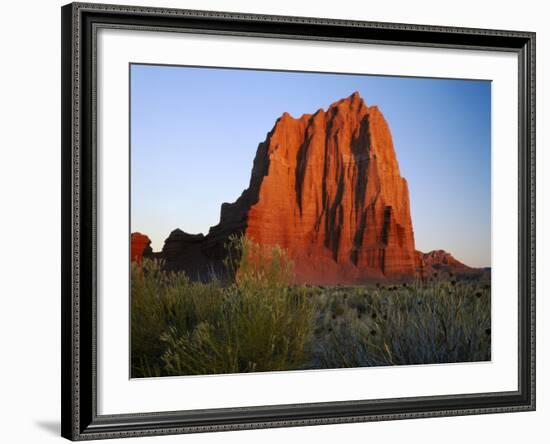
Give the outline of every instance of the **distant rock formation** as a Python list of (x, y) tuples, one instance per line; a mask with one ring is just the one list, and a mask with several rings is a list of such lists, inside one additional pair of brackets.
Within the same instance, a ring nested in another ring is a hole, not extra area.
[(152, 256), (153, 252), (151, 246), (151, 241), (147, 235), (137, 232), (131, 234), (131, 261), (134, 262), (141, 263), (143, 257)]
[(327, 109), (293, 118), (286, 112), (278, 119), (264, 142), (259, 144), (253, 164), (249, 186), (235, 202), (222, 204), (219, 224), (211, 228), (207, 235), (190, 235), (178, 229), (170, 234), (160, 255), (165, 261), (168, 269), (185, 271), (192, 279), (203, 279), (222, 270), (226, 243), (231, 235), (245, 235), (261, 245), (277, 245), (285, 249), (294, 263), (296, 283), (327, 284), (352, 284), (387, 280), (394, 281), (414, 279), (419, 259), (415, 247), (407, 181), (401, 176), (389, 127), (380, 110), (375, 106), (367, 106), (357, 92), (334, 103)]
[(416, 251), (416, 266), (419, 277), (430, 278), (428, 277), (450, 278), (454, 277), (462, 279), (490, 280), (491, 272), (491, 268), (476, 268), (470, 267), (457, 260), (449, 253), (443, 250), (434, 250), (427, 253)]
[(426, 266), (432, 269), (438, 269), (456, 271), (467, 271), (473, 269), (467, 266), (456, 259), (449, 253), (443, 250), (435, 250), (427, 253), (423, 253), (419, 251), (416, 251), (417, 261), (420, 263), (422, 260)]

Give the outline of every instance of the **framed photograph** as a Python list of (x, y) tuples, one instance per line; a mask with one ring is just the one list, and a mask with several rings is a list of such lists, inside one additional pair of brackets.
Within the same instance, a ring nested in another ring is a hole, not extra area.
[(525, 32), (74, 3), (62, 7), (62, 436), (77, 440), (535, 410), (535, 33)]

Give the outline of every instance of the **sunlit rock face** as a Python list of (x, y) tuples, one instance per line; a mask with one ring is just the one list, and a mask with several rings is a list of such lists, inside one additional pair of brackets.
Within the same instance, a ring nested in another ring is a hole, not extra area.
[(411, 279), (415, 273), (415, 248), (407, 182), (400, 174), (389, 127), (378, 107), (368, 107), (357, 92), (348, 97), (336, 102), (327, 109), (295, 118), (285, 113), (278, 119), (265, 141), (259, 145), (254, 162), (249, 186), (235, 203), (222, 205), (220, 223), (211, 229), (204, 242), (204, 253), (214, 257), (223, 254), (223, 245), (231, 233), (243, 233), (259, 244), (278, 245), (287, 250), (295, 265), (296, 282), (321, 284), (356, 283), (384, 279), (392, 280)]
[(144, 256), (147, 257), (152, 255), (151, 242), (148, 236), (138, 232), (131, 233), (131, 241), (130, 245), (131, 255), (131, 261), (134, 262), (141, 263)]

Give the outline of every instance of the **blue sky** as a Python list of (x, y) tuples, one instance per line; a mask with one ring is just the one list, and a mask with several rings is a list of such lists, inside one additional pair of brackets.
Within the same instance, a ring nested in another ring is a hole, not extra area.
[(131, 230), (146, 233), (152, 240), (153, 249), (158, 252), (171, 231), (176, 228), (192, 233), (207, 233), (210, 226), (218, 223), (221, 203), (234, 201), (248, 185), (253, 160), (258, 144), (263, 141), (279, 116), (286, 111), (295, 117), (327, 107), (333, 102), (358, 90), (367, 105), (378, 105), (390, 126), (401, 173), (408, 180), (416, 248), (423, 251), (443, 248), (470, 266), (491, 266), (491, 82), (485, 81), (416, 78), (181, 67), (150, 65), (131, 65)]

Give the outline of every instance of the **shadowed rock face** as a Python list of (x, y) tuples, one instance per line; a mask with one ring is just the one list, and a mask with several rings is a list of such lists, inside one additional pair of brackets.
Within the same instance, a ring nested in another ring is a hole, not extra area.
[(407, 182), (400, 174), (389, 127), (377, 106), (368, 107), (357, 92), (349, 97), (334, 103), (328, 109), (294, 118), (286, 112), (278, 119), (265, 141), (258, 146), (249, 185), (236, 202), (222, 204), (219, 224), (211, 228), (207, 236), (186, 234), (179, 229), (171, 233), (160, 256), (166, 260), (168, 268), (186, 270), (193, 277), (205, 275), (204, 267), (219, 271), (225, 252), (224, 246), (230, 234), (245, 234), (259, 244), (281, 246), (287, 250), (295, 265), (296, 283), (345, 284), (387, 279), (394, 280), (411, 279), (415, 273), (415, 249)]

